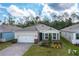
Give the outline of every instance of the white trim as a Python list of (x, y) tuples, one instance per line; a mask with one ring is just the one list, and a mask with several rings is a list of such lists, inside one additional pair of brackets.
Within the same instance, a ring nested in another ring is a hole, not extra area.
[[(60, 34), (59, 33), (55, 33), (56, 35), (55, 35), (56, 39), (53, 38), (53, 35), (54, 33), (51, 33), (52, 36), (52, 40), (60, 40)], [(45, 35), (46, 33), (42, 33), (42, 39), (44, 39), (44, 40), (48, 40), (45, 38)], [(49, 33), (47, 33), (49, 38)], [(57, 35), (58, 34), (58, 35)]]
[(57, 33), (54, 34), (56, 34), (56, 37), (55, 35), (56, 39), (53, 38), (53, 35), (54, 33), (52, 33), (52, 38), (53, 40), (57, 40)]
[(56, 34), (56, 41), (57, 39), (57, 32)]
[(79, 40), (79, 39), (77, 39), (77, 34), (79, 35), (79, 33), (77, 33), (75, 34), (75, 39), (77, 40)]
[(48, 40), (45, 38), (45, 34), (48, 34), (48, 38), (49, 37), (49, 33), (43, 33), (44, 35), (44, 40)]
[(60, 40), (60, 33), (58, 33), (58, 40)]

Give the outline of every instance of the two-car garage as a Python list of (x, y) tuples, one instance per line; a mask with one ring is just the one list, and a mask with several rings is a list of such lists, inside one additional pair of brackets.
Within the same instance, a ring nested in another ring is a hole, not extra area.
[(15, 36), (17, 40), (17, 42), (22, 43), (34, 43), (34, 39), (37, 39), (38, 37), (38, 36), (37, 32), (29, 32), (25, 31), (27, 32), (23, 31), (21, 32), (20, 30), (20, 32), (16, 32), (16, 35)]
[(30, 43), (34, 42), (34, 38), (35, 37), (31, 36), (27, 35), (29, 36), (19, 36), (18, 38), (18, 42), (24, 42), (22, 43), (26, 42)]

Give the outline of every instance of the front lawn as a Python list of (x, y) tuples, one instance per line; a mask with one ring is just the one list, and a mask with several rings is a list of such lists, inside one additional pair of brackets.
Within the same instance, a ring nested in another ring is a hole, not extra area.
[(69, 49), (74, 49), (79, 50), (79, 47), (74, 45), (68, 41), (64, 38), (61, 37), (61, 41), (66, 48)]
[(38, 45), (34, 45), (23, 55), (34, 56), (50, 56), (54, 55), (52, 56), (61, 55), (67, 55), (66, 50), (65, 52), (66, 49), (65, 48), (61, 49), (56, 49), (50, 48), (42, 47)]
[[(55, 49), (57, 48), (48, 48), (40, 46), (36, 44), (35, 44), (26, 52), (25, 52), (24, 56), (68, 56), (69, 54), (68, 53), (68, 49), (75, 49), (79, 51), (79, 47), (76, 46), (72, 44), (68, 41), (63, 38), (61, 38), (61, 41), (63, 45), (63, 47), (61, 48)], [(71, 53), (71, 55), (72, 55), (72, 54)]]
[(0, 42), (0, 50), (1, 50), (11, 45), (13, 43), (9, 42)]

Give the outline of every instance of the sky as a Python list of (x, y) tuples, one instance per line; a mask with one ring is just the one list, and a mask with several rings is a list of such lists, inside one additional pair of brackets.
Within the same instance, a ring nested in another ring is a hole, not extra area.
[(6, 19), (4, 18), (9, 16), (7, 15), (9, 14), (15, 17), (19, 17), (26, 16), (26, 17), (31, 16), (35, 17), (38, 16), (44, 17), (45, 16), (51, 19), (51, 16), (49, 16), (53, 13), (56, 13), (58, 15), (64, 12), (68, 12), (66, 13), (71, 14), (71, 12), (75, 11), (73, 12), (79, 12), (78, 9), (79, 11), (79, 4), (77, 3), (0, 3), (0, 20)]

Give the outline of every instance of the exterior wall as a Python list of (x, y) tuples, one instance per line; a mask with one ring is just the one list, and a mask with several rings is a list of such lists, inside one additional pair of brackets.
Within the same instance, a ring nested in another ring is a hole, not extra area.
[(14, 35), (14, 33), (12, 32), (6, 32), (4, 33), (3, 33), (2, 37), (4, 37), (2, 38), (6, 40), (4, 41), (8, 41), (11, 40), (15, 38)]
[(72, 43), (73, 43), (74, 37), (74, 33), (68, 32), (61, 32), (61, 35), (65, 38)]
[[(59, 41), (60, 39), (60, 31), (56, 30), (50, 30), (46, 31), (41, 32), (43, 33), (49, 33), (53, 34), (54, 33), (58, 34), (58, 37), (56, 34), (56, 37)], [(44, 38), (44, 34), (42, 35), (43, 37), (41, 38), (45, 40)], [(53, 39), (52, 38), (52, 40), (53, 40)]]
[[(34, 32), (32, 31), (18, 31), (20, 32), (15, 32), (15, 38), (18, 39), (20, 38), (18, 37), (26, 36), (30, 36), (28, 37), (33, 36), (34, 38), (32, 39), (36, 39), (40, 40), (39, 37), (39, 32), (35, 31)], [(41, 33), (57, 33), (59, 34), (58, 36), (58, 40), (60, 40), (60, 36), (60, 32), (56, 32), (54, 31), (52, 32), (46, 31)], [(42, 35), (42, 40), (44, 38), (43, 34)]]
[(61, 35), (73, 44), (79, 44), (79, 39), (76, 39), (76, 33), (66, 32), (61, 32)]
[(6, 42), (6, 40), (7, 39), (4, 38), (0, 39), (0, 42)]
[(74, 33), (74, 35), (72, 43), (75, 44), (79, 44), (79, 39), (76, 39), (76, 33)]
[(31, 34), (31, 35), (35, 36), (35, 39), (38, 39), (38, 33), (37, 32), (33, 32), (29, 31), (31, 32), (23, 31), (19, 31), (21, 32), (15, 32), (15, 37), (17, 40), (19, 36), (25, 36), (26, 34), (26, 36)]
[(7, 41), (14, 39), (14, 33), (12, 32), (3, 32), (2, 35), (2, 39), (0, 39), (0, 41), (4, 42)]

